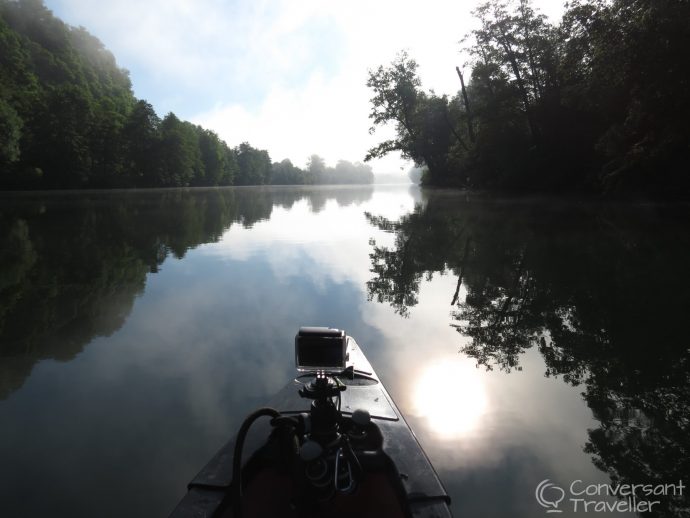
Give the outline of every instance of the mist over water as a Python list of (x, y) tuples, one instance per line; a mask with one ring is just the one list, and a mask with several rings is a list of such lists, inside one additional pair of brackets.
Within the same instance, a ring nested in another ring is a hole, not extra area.
[[(6, 516), (165, 516), (185, 492), (185, 486), (252, 409), (261, 405), (293, 375), (293, 336), (300, 325), (340, 326), (357, 339), (418, 437), (452, 497), (455, 516), (534, 516), (545, 511), (535, 500), (535, 487), (546, 478), (563, 487), (578, 479), (588, 484), (677, 482), (688, 470), (688, 349), (683, 327), (684, 297), (689, 286), (683, 268), (689, 263), (688, 206), (612, 205), (547, 199), (489, 200), (456, 192), (437, 193), (405, 186), (250, 188), (2, 195), (0, 219), (0, 501)], [(658, 516), (681, 516), (688, 497), (663, 497)]]

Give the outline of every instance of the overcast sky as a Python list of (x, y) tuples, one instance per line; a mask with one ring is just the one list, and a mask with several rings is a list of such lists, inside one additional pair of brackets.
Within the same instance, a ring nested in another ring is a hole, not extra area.
[[(49, 9), (70, 25), (81, 25), (98, 37), (117, 58), (119, 65), (130, 71), (135, 95), (150, 102), (161, 116), (172, 110), (180, 117), (216, 131), (231, 147), (248, 140), (253, 146), (268, 150), (274, 162), (289, 157), (296, 165), (304, 166), (310, 153), (321, 154), (330, 165), (340, 158), (361, 162), (368, 148), (386, 138), (383, 130), (369, 136), (367, 70), (389, 62), (404, 48), (418, 63), (424, 88), (454, 95), (460, 84), (453, 68), (466, 60), (459, 52), (458, 40), (473, 27), (470, 12), (477, 0), (424, 0), (350, 0), (346, 2), (314, 0), (44, 0)], [(393, 172), (409, 166), (397, 156), (372, 163), (376, 172)], [(554, 20), (563, 12), (560, 0), (537, 0), (533, 3)]]

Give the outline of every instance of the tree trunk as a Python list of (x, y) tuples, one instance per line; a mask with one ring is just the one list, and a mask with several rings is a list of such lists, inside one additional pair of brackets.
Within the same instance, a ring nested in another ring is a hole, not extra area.
[(530, 30), (525, 1), (521, 0), (520, 5), (521, 22), (523, 31), (523, 34), (528, 62), (532, 75), (532, 84), (539, 99), (543, 98), (543, 91), (538, 71), (536, 66), (531, 38), (530, 37)]
[(520, 73), (515, 54), (509, 44), (505, 35), (506, 34), (501, 34), (501, 38), (500, 43), (503, 47), (512, 70), (514, 74), (523, 103), (532, 139), (534, 144), (538, 146), (539, 140), (539, 136), (536, 124), (533, 118), (529, 99), (525, 85)]
[(472, 115), (464, 81), (460, 68), (456, 66), (456, 71), (459, 77), (461, 85), (461, 89), (467, 115), (467, 121), (468, 133), (470, 140), (470, 142), (475, 143), (475, 136), (473, 126)]
[(461, 261), (459, 275), (456, 287), (456, 289), (451, 302), (451, 307), (460, 301), (458, 301), (460, 289), (462, 284), (463, 277), (471, 240), (469, 236), (466, 240), (464, 252), (463, 257)]
[(447, 108), (445, 109), (444, 110), (444, 116), (446, 123), (453, 134), (464, 149), (469, 152), (469, 150), (463, 139), (461, 137), (456, 130), (453, 124), (450, 120), (448, 114)]

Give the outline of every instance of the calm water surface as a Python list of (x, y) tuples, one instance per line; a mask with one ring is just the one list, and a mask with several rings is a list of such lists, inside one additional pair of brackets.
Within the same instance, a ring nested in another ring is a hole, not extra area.
[[(541, 199), (495, 200), (453, 192), (422, 192), (416, 188), (379, 186), (343, 188), (263, 188), (0, 196), (0, 517), (165, 517), (185, 491), (185, 485), (238, 426), (246, 414), (283, 386), (293, 373), (293, 337), (300, 324), (341, 327), (358, 340), (419, 438), (452, 497), (455, 516), (547, 516), (534, 491), (544, 479), (567, 490), (571, 484), (665, 484), (690, 483), (690, 342), (687, 331), (690, 285), (690, 209), (684, 205), (614, 204)], [(682, 494), (655, 496), (654, 516), (688, 516), (687, 488)], [(582, 516), (568, 496), (557, 504), (563, 516)], [(553, 486), (542, 493), (547, 502), (560, 499)], [(590, 497), (616, 504), (616, 497)]]

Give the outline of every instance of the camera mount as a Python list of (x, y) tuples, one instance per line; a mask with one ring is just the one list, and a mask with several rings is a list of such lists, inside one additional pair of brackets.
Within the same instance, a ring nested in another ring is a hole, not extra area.
[(345, 390), (346, 386), (342, 384), (335, 378), (320, 370), (312, 381), (299, 390), (299, 395), (303, 398), (312, 400), (311, 409), (311, 436), (318, 442), (325, 446), (338, 438), (338, 424), (341, 417), (340, 410), (333, 401), (334, 397), (340, 398), (340, 393)]

